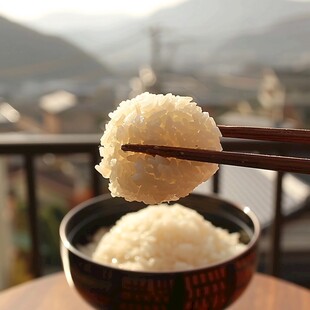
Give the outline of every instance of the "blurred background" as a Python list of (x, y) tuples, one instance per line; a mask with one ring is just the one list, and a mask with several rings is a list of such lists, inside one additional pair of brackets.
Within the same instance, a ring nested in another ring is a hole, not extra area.
[[(31, 245), (27, 197), (27, 185), (23, 159), (18, 152), (5, 154), (3, 143), (22, 136), (25, 141), (34, 134), (98, 134), (98, 144), (109, 114), (121, 101), (143, 92), (168, 93), (190, 96), (219, 123), (233, 125), (272, 126), (310, 129), (310, 1), (268, 0), (220, 0), (94, 1), (9, 1), (0, 0), (0, 132), (2, 147), (0, 159), (0, 290), (35, 277), (29, 264)], [(93, 195), (90, 184), (91, 174), (88, 168), (89, 158), (84, 154), (58, 156), (46, 148), (44, 154), (35, 158), (34, 165), (37, 185), (39, 246), (45, 274), (61, 269), (59, 254), (58, 228), (60, 220), (69, 209)], [(285, 214), (289, 220), (283, 228), (283, 256), (281, 276), (305, 286), (310, 286), (309, 243), (310, 232), (309, 191), (309, 178), (303, 175), (297, 176), (289, 175), (283, 188), (285, 196)], [(223, 178), (233, 192), (223, 189), (223, 194), (241, 203), (267, 205), (267, 211), (259, 215), (267, 232), (272, 218), (272, 176), (256, 171), (250, 173), (233, 171)], [(260, 181), (268, 192), (243, 192), (242, 187)], [(264, 271), (264, 256), (268, 250), (263, 238), (260, 270)], [(106, 182), (101, 180), (101, 192), (107, 192)], [(239, 177), (247, 181), (236, 189)]]

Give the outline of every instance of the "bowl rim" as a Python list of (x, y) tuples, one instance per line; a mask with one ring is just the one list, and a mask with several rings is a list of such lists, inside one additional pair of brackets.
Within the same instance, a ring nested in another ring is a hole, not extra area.
[(232, 263), (236, 260), (243, 256), (246, 256), (257, 243), (261, 234), (261, 226), (257, 216), (248, 206), (242, 206), (241, 204), (233, 202), (228, 199), (223, 199), (220, 195), (211, 193), (212, 194), (205, 195), (194, 193), (190, 193), (190, 195), (214, 198), (227, 203), (238, 209), (247, 215), (253, 223), (253, 236), (248, 244), (245, 244), (246, 248), (239, 253), (217, 263), (209, 264), (204, 266), (188, 269), (173, 271), (153, 271), (131, 270), (121, 268), (107, 264), (99, 263), (91, 259), (91, 258), (80, 251), (69, 241), (65, 232), (67, 224), (76, 213), (92, 204), (108, 198), (114, 198), (109, 194), (103, 194), (89, 199), (79, 204), (68, 212), (61, 221), (59, 229), (59, 233), (61, 241), (61, 246), (63, 246), (69, 251), (80, 258), (88, 262), (97, 266), (113, 269), (114, 271), (129, 273), (138, 275), (167, 274), (183, 274), (202, 271), (208, 269), (218, 268), (228, 263)]

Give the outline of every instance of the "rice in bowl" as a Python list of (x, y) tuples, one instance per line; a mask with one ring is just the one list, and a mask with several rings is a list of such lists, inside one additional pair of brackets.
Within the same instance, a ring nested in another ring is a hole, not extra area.
[(220, 142), (221, 134), (212, 117), (201, 109), (190, 97), (175, 96), (171, 94), (159, 95), (144, 93), (131, 100), (123, 101), (115, 111), (109, 114), (110, 120), (106, 126), (105, 131), (101, 139), (100, 155), (102, 159), (100, 164), (95, 167), (105, 178), (109, 178), (109, 189), (112, 196), (123, 197), (128, 201), (141, 201), (147, 204), (155, 204), (167, 201), (174, 201), (189, 194), (197, 186), (211, 177), (218, 169), (218, 165), (211, 163), (203, 163), (122, 151), (121, 146), (128, 143), (137, 144), (148, 144), (206, 149), (218, 151), (222, 150)]
[[(230, 233), (226, 230), (214, 226), (201, 215), (194, 210), (190, 209), (179, 204), (175, 204), (171, 206), (164, 204), (159, 205), (149, 206), (139, 211), (126, 214), (101, 238), (92, 254), (92, 259), (96, 262), (128, 270), (155, 272), (189, 270), (221, 262), (238, 254), (244, 250), (246, 246), (239, 242), (239, 233)], [(85, 253), (85, 250), (79, 249)]]

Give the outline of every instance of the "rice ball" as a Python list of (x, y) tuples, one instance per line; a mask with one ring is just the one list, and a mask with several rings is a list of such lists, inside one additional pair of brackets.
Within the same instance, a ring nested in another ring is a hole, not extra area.
[(167, 158), (139, 153), (121, 151), (121, 145), (130, 143), (195, 148), (222, 151), (220, 140), (221, 134), (212, 117), (193, 102), (191, 97), (144, 93), (132, 99), (121, 102), (117, 109), (109, 114), (110, 120), (106, 125), (104, 133), (101, 139), (100, 155), (102, 159), (100, 163), (96, 168), (105, 178), (109, 178), (109, 189), (113, 197), (122, 197), (129, 201), (141, 201), (147, 204), (156, 204), (167, 201), (175, 201), (182, 197), (186, 196), (195, 189), (198, 185), (207, 180), (218, 170), (218, 165), (213, 163), (203, 163), (172, 158)]

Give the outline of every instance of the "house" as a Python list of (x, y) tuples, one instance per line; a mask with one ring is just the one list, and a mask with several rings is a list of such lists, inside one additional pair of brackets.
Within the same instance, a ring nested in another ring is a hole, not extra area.
[(114, 91), (111, 88), (102, 86), (97, 88), (96, 90), (88, 94), (58, 90), (47, 94), (39, 98), (39, 107), (43, 113), (42, 124), (46, 132), (55, 134), (62, 133), (97, 133), (102, 131), (102, 123), (108, 118), (108, 113), (114, 109), (115, 99)]
[(277, 122), (281, 122), (290, 119), (296, 123), (295, 127), (306, 128), (310, 128), (310, 70), (305, 69), (300, 71), (294, 70), (267, 69), (263, 71), (259, 90), (258, 94), (258, 98), (264, 108), (271, 113), (272, 118)]
[(58, 115), (62, 112), (72, 108), (77, 104), (77, 99), (75, 95), (67, 91), (59, 90), (42, 96), (39, 100), (39, 105), (43, 112), (43, 122), (45, 126), (46, 131), (50, 133), (61, 133), (62, 129), (61, 121)]
[(10, 132), (18, 130), (17, 124), (21, 117), (20, 112), (16, 109), (9, 103), (0, 98), (0, 132)]

